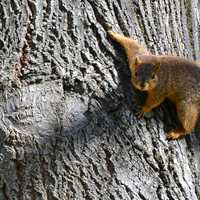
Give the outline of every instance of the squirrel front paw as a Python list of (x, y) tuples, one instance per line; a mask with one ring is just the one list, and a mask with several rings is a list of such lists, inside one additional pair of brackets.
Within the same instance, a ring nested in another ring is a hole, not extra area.
[(149, 112), (149, 109), (144, 106), (138, 106), (139, 108), (136, 114), (137, 117), (139, 118), (143, 117), (145, 113)]

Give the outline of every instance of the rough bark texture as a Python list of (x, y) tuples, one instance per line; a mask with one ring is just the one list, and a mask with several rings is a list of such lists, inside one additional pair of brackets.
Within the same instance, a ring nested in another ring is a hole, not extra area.
[(0, 135), (0, 200), (35, 200), (39, 199), (60, 200), (72, 199), (77, 200), (85, 199), (90, 200), (98, 199), (107, 200), (196, 200), (200, 199), (200, 145), (197, 127), (196, 132), (182, 140), (170, 142), (166, 140), (166, 130), (175, 126), (173, 110), (168, 104), (156, 109), (150, 117), (139, 119), (135, 116), (137, 105), (142, 100), (132, 87), (130, 81), (130, 75), (125, 55), (119, 46), (108, 38), (106, 34), (107, 27), (112, 26), (114, 31), (135, 37), (155, 53), (170, 53), (200, 60), (199, 51), (199, 2), (195, 0), (0, 0)]

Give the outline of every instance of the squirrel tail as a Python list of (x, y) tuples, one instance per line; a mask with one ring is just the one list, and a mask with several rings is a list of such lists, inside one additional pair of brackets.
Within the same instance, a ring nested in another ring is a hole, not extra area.
[(148, 54), (147, 48), (146, 50), (141, 44), (140, 44), (135, 40), (131, 38), (129, 38), (114, 32), (110, 30), (109, 29), (108, 34), (113, 40), (114, 40), (120, 44), (124, 49), (128, 59), (129, 65), (130, 66), (131, 66), (135, 59), (137, 54)]

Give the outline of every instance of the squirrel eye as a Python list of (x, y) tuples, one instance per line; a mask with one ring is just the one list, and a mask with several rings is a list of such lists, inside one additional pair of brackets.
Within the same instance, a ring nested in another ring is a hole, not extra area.
[(152, 74), (152, 79), (155, 79), (155, 74)]
[(135, 76), (139, 75), (138, 74), (137, 70), (135, 73)]

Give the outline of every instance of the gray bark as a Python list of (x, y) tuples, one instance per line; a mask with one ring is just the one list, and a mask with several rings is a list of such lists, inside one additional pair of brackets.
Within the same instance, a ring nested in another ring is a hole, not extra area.
[(107, 37), (106, 29), (111, 26), (114, 31), (136, 38), (155, 53), (170, 53), (199, 60), (199, 2), (195, 0), (45, 0), (0, 0), (0, 116), (0, 200), (32, 200), (43, 199), (54, 200), (81, 199), (126, 200), (132, 199), (141, 200), (196, 200), (200, 198), (200, 147), (198, 129), (183, 140), (173, 141), (166, 141), (166, 131), (177, 124), (174, 120), (174, 109), (167, 103), (154, 110), (152, 116), (140, 119), (135, 116), (137, 106), (143, 99), (132, 87), (130, 81), (130, 74), (125, 56), (121, 48)]

